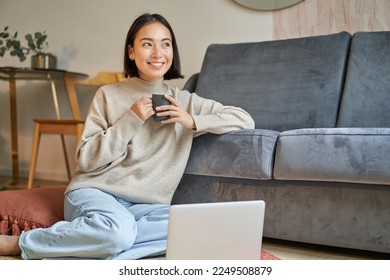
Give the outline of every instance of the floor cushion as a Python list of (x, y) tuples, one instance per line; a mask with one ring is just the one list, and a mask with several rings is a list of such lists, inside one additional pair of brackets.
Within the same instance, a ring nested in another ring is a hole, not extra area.
[(10, 190), (0, 191), (0, 234), (5, 235), (20, 235), (21, 231), (26, 231), (35, 228), (45, 228), (50, 226), (56, 222), (64, 219), (63, 213), (64, 201), (64, 196), (65, 186), (54, 186), (50, 187), (18, 190)]

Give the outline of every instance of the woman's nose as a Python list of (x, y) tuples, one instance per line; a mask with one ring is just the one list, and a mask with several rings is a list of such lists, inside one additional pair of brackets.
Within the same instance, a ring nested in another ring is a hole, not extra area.
[(161, 49), (157, 46), (156, 45), (153, 49), (152, 57), (154, 58), (158, 58), (161, 57)]

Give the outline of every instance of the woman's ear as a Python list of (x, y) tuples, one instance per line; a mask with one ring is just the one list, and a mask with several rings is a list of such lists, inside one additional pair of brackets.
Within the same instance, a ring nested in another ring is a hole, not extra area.
[(129, 43), (128, 48), (128, 55), (131, 60), (134, 60), (134, 51), (131, 45)]

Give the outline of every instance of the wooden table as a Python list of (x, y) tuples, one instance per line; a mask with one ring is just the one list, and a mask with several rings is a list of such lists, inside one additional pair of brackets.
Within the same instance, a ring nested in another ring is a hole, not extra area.
[[(12, 146), (11, 146), (13, 182), (14, 184), (18, 182), (19, 178), (18, 140), (17, 123), (17, 109), (16, 86), (16, 80), (45, 80), (50, 82), (55, 111), (57, 119), (61, 119), (61, 116), (56, 87), (56, 82), (60, 81), (64, 82), (73, 118), (76, 119), (81, 119), (81, 116), (75, 89), (75, 83), (80, 80), (87, 78), (88, 74), (66, 71), (67, 70), (51, 69), (21, 68), (8, 67), (0, 67), (0, 80), (9, 81), (10, 108), (11, 128), (11, 138)], [(64, 139), (62, 138), (64, 148), (65, 146)]]

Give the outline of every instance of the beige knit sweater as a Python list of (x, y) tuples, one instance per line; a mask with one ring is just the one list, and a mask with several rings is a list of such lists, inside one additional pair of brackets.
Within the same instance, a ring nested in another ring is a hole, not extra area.
[[(137, 78), (130, 78), (120, 83), (104, 86), (98, 90), (93, 100), (85, 123), (85, 127), (76, 152), (77, 170), (66, 191), (67, 192), (81, 188), (96, 188), (135, 203), (151, 203), (170, 204), (171, 200), (185, 169), (190, 152), (193, 137), (206, 133), (220, 134), (235, 130), (253, 128), (255, 123), (248, 113), (240, 108), (229, 106), (225, 106), (212, 100), (202, 98), (195, 94), (175, 88), (168, 87), (163, 81), (155, 82), (147, 82)], [(178, 123), (162, 125), (151, 117), (144, 122), (140, 119), (130, 110), (130, 106), (145, 95), (150, 96), (154, 93), (161, 94), (170, 94), (193, 116), (197, 129), (196, 131), (190, 130)]]

